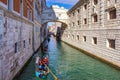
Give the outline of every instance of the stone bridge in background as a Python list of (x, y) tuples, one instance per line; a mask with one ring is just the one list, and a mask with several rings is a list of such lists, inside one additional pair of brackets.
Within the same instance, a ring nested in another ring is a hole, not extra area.
[(59, 22), (63, 23), (67, 25), (68, 23), (67, 24), (68, 20), (67, 10), (68, 12), (68, 10), (62, 7), (56, 6), (58, 5), (53, 5), (52, 7), (45, 9), (44, 8), (44, 12), (43, 10), (41, 16), (42, 24), (45, 24), (49, 22)]

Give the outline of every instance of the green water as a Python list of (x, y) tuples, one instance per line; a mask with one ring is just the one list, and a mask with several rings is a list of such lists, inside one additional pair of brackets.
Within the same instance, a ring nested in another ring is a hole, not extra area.
[[(50, 68), (53, 72), (57, 76), (59, 80), (120, 80), (120, 71), (117, 70), (112, 67), (110, 67), (110, 66), (95, 59), (88, 56), (73, 48), (69, 46), (64, 43), (61, 42), (61, 43), (56, 42), (56, 40), (52, 38), (49, 44), (49, 50), (48, 48), (49, 58), (49, 66)], [(15, 80), (41, 80), (43, 79), (36, 78), (34, 72), (34, 58), (28, 65), (23, 72), (19, 78)], [(53, 78), (51, 74), (49, 74), (46, 79), (43, 80), (53, 80)]]

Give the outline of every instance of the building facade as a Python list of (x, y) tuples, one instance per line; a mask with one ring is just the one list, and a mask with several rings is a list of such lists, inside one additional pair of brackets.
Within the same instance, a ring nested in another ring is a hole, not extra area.
[(62, 38), (63, 40), (64, 41), (72, 45), (88, 52), (92, 55), (96, 56), (110, 63), (119, 67), (120, 67), (120, 4), (119, 0), (79, 0), (77, 4), (70, 9), (67, 14), (68, 14), (69, 18), (69, 23), (67, 29), (66, 29)]
[[(40, 26), (41, 28), (40, 20), (37, 20), (40, 19), (40, 15), (37, 19), (36, 17), (36, 13), (35, 15), (34, 12), (40, 13), (41, 9), (40, 3), (36, 5), (39, 6), (40, 9), (33, 9), (35, 8), (34, 6), (35, 0), (4, 0), (0, 0), (0, 80), (12, 80), (14, 77), (20, 70), (32, 55), (34, 53), (34, 49), (37, 50), (34, 48), (38, 48), (39, 45), (40, 47)], [(35, 45), (34, 47), (34, 32), (35, 30), (39, 30), (35, 32), (35, 35), (38, 34), (37, 36), (37, 40), (39, 37), (38, 45)], [(36, 0), (37, 2), (38, 0)], [(40, 0), (38, 1), (42, 1)], [(37, 29), (36, 27), (37, 25)]]
[(34, 39), (33, 37), (34, 41), (33, 40), (34, 44), (34, 51), (38, 51), (37, 50), (40, 46), (41, 42), (42, 44), (41, 38), (42, 40), (41, 31), (42, 27), (41, 20), (41, 10), (42, 12), (41, 4), (42, 4), (41, 0), (34, 0)]

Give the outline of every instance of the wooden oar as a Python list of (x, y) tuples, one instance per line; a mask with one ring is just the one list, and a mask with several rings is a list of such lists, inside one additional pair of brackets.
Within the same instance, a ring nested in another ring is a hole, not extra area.
[(57, 76), (53, 73), (49, 67), (45, 64), (45, 65), (49, 71), (47, 72), (50, 72), (54, 78), (54, 80), (58, 80)]

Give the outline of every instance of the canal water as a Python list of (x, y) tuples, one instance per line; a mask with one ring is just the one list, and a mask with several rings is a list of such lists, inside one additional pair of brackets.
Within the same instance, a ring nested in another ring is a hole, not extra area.
[[(47, 53), (49, 54), (49, 66), (53, 73), (57, 76), (59, 80), (120, 80), (120, 71), (104, 63), (89, 56), (88, 56), (81, 52), (69, 46), (64, 43), (60, 42), (55, 42), (57, 41), (53, 38), (50, 39), (52, 40), (50, 40)], [(22, 73), (16, 80), (41, 80), (43, 79), (36, 78), (34, 72), (35, 69), (34, 64), (34, 59), (32, 59), (30, 63), (27, 65), (25, 69)], [(54, 80), (51, 74), (49, 74), (46, 79), (43, 80)]]

